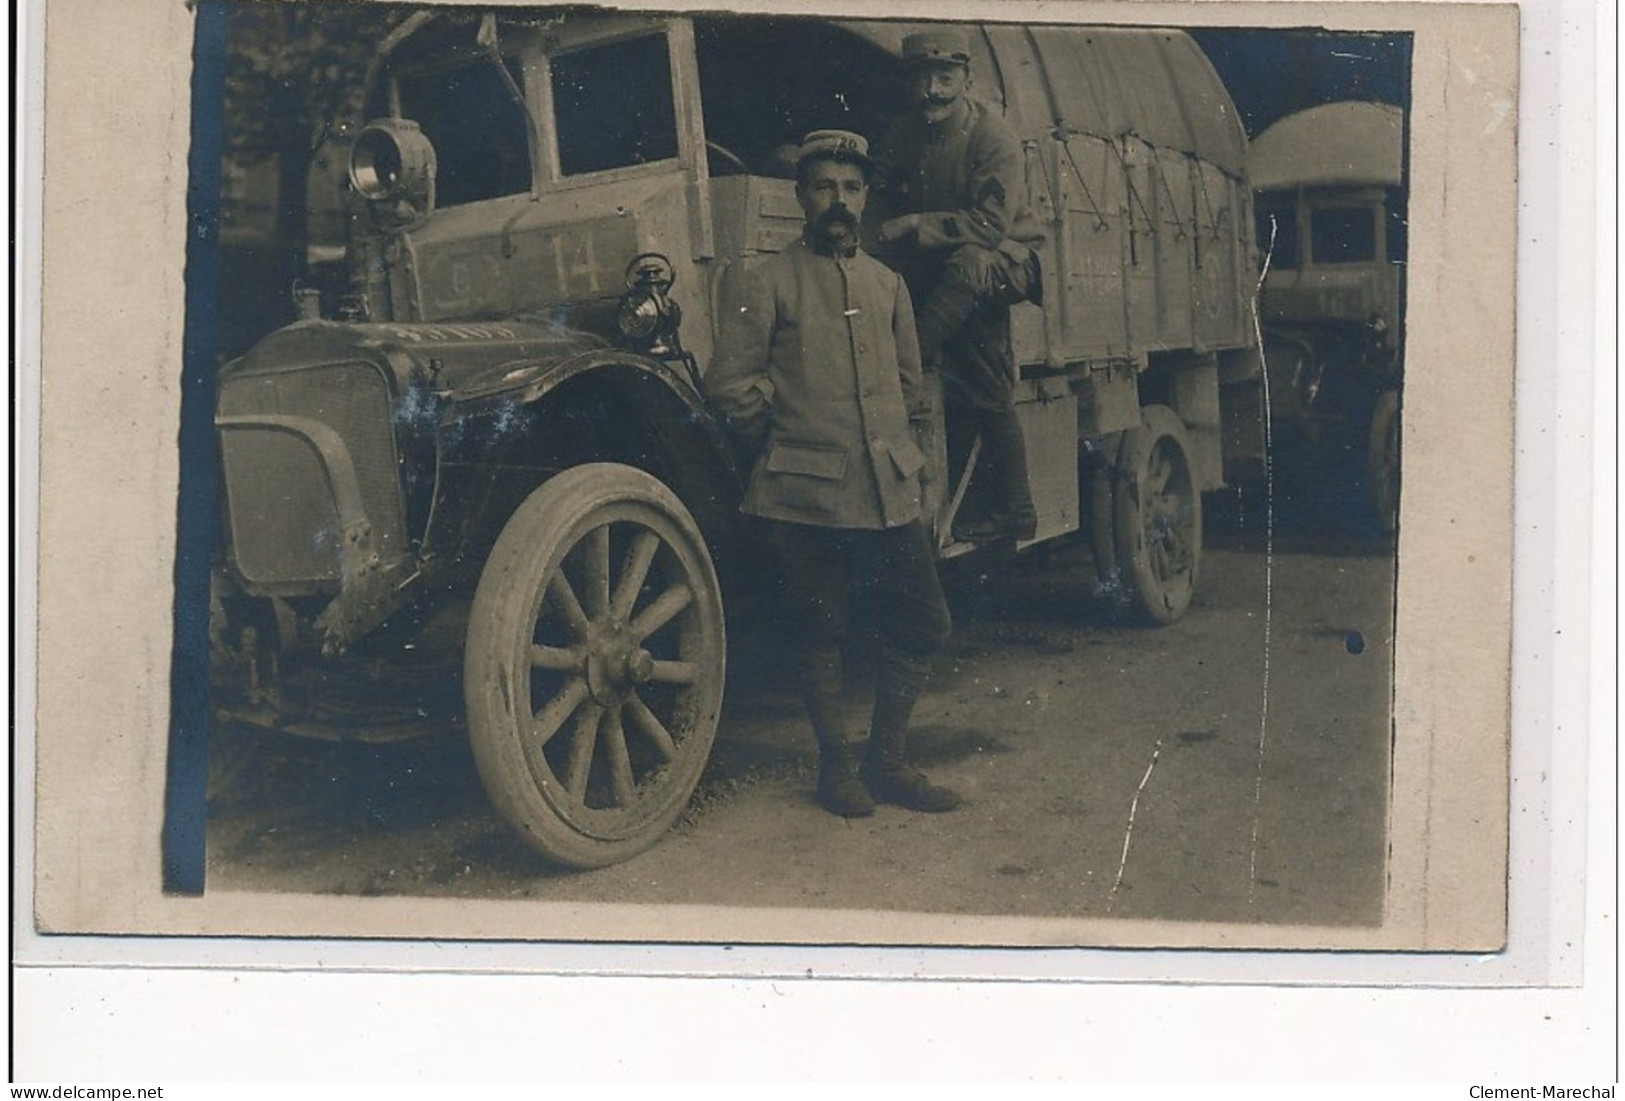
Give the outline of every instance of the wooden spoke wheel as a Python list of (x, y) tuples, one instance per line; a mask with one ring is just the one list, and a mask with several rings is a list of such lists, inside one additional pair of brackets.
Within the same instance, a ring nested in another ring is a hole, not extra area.
[[(1141, 425), (1125, 433), (1110, 473), (1096, 480), (1093, 507), (1097, 565), (1109, 589), (1117, 590), (1135, 611), (1156, 624), (1169, 624), (1180, 618), (1189, 606), (1197, 583), (1202, 541), (1201, 498), (1193, 475), (1187, 434), (1176, 414), (1166, 406), (1146, 406)], [(1110, 538), (1104, 536), (1109, 522)]]
[(621, 861), (652, 846), (683, 811), (704, 767), (717, 728), (725, 671), (724, 618), (717, 578), (701, 531), (679, 499), (656, 478), (629, 466), (600, 462), (574, 468), (549, 480), (527, 498), (503, 529), (481, 576), (471, 614), (465, 657), (465, 685), (471, 742), (483, 781), (498, 811), (537, 850), (556, 863), (582, 869)]

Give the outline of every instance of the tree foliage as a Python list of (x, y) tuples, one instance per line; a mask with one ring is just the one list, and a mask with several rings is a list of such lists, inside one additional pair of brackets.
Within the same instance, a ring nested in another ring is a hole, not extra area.
[(285, 154), (302, 144), (308, 151), (318, 145), (328, 124), (359, 111), (363, 77), (379, 42), (413, 10), (405, 5), (323, 0), (234, 0), (228, 8), (225, 118), (227, 154), (251, 162)]
[(409, 5), (321, 0), (215, 0), (226, 3), (226, 74), (223, 105), (224, 153), (228, 178), (252, 181), (248, 194), (275, 198), (269, 211), (245, 196), (223, 198), (226, 217), (259, 217), (261, 229), (249, 236), (247, 249), (230, 258), (222, 286), (225, 342), (235, 350), (292, 317), (289, 289), (310, 277), (308, 242), (311, 225), (307, 183), (314, 160), (335, 123), (358, 117), (366, 73), (381, 41), (415, 9)]

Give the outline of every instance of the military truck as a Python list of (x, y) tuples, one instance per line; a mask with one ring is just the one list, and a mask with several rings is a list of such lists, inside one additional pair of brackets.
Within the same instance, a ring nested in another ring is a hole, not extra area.
[[(366, 83), (367, 120), (353, 139), (349, 292), (329, 317), (311, 315), (268, 336), (219, 374), (217, 416), (223, 466), (223, 540), (214, 600), (216, 714), (223, 720), (313, 736), (397, 738), (465, 721), (480, 773), (497, 809), (540, 854), (569, 867), (608, 865), (651, 846), (683, 810), (705, 765), (723, 701), (727, 631), (756, 560), (737, 520), (744, 473), (697, 386), (713, 350), (716, 286), (729, 266), (784, 247), (802, 227), (786, 148), (821, 126), (875, 133), (906, 103), (900, 41), (923, 24), (514, 9), (486, 14), (443, 8), (412, 15), (381, 43)], [(1186, 612), (1200, 570), (1202, 493), (1223, 484), (1220, 383), (1257, 384), (1248, 295), (1257, 273), (1243, 135), (1225, 90), (1193, 41), (1176, 31), (986, 25), (971, 30), (976, 93), (998, 105), (1023, 139), (1031, 203), (1048, 225), (1042, 307), (1019, 305), (1014, 320), (1020, 403), (1040, 517), (1036, 544), (1088, 530), (1102, 577), (1150, 622), (1170, 623)], [(975, 552), (948, 535), (976, 462), (949, 471), (938, 447), (932, 520), (944, 558)]]
[(1257, 239), (1269, 252), (1260, 305), (1272, 394), (1272, 421), (1287, 450), (1325, 467), (1351, 456), (1364, 486), (1371, 519), (1384, 531), (1394, 530), (1398, 511), (1404, 274), (1407, 242), (1404, 191), (1404, 117), (1400, 107), (1373, 102), (1341, 101), (1317, 106), (1284, 118), (1256, 137), (1249, 151), (1248, 168), (1256, 194)]

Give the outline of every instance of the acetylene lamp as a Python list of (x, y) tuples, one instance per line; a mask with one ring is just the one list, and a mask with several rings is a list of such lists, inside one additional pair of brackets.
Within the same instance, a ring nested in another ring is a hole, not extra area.
[(407, 119), (385, 118), (370, 122), (358, 135), (352, 147), (349, 175), (352, 188), (361, 198), (407, 220), (427, 214), (435, 208), (436, 157), (432, 144), (417, 123)]
[(634, 257), (627, 267), (625, 277), (626, 289), (617, 312), (617, 325), (623, 336), (630, 342), (657, 354), (670, 351), (680, 355), (677, 336), (681, 321), (681, 307), (668, 295), (675, 281), (675, 270), (667, 257), (657, 253), (645, 253)]

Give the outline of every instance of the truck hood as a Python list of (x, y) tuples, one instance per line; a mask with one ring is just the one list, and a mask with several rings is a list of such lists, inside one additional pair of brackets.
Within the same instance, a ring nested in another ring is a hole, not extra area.
[(488, 322), (431, 323), (356, 323), (303, 320), (272, 333), (223, 370), (223, 378), (273, 373), (346, 360), (364, 360), (389, 364), (401, 385), (413, 378), (428, 379), (437, 391), (489, 390), (493, 381), (511, 372), (523, 375), (578, 354), (610, 347), (605, 340), (592, 334), (534, 319), (520, 319)]

